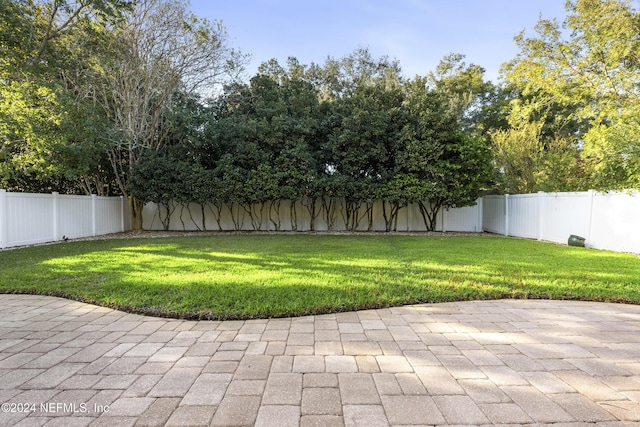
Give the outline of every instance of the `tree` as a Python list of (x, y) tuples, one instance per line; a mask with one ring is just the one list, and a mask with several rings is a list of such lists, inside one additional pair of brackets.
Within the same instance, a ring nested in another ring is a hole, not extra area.
[[(220, 230), (220, 206), (218, 182), (214, 178), (212, 170), (207, 168), (212, 157), (218, 158), (218, 152), (208, 152), (209, 141), (207, 133), (211, 112), (211, 108), (196, 94), (177, 93), (174, 99), (174, 103), (166, 119), (168, 130), (165, 144), (160, 150), (146, 152), (134, 166), (130, 179), (130, 193), (142, 202), (153, 202), (158, 204), (161, 223), (166, 227), (176, 215), (186, 229), (185, 221), (189, 221), (199, 230), (207, 230), (206, 209), (217, 209), (216, 221)], [(199, 205), (199, 212), (194, 211), (195, 205)]]
[(619, 111), (611, 112), (606, 121), (593, 126), (585, 138), (584, 157), (590, 162), (593, 177), (592, 186), (599, 189), (640, 189), (640, 107), (636, 105)]
[(520, 100), (513, 100), (509, 119), (510, 126), (506, 129), (497, 129), (489, 132), (493, 150), (496, 183), (501, 192), (515, 194), (542, 191), (552, 192), (559, 191), (573, 191), (585, 188), (586, 182), (584, 175), (583, 164), (580, 160), (580, 153), (573, 137), (564, 135), (561, 131), (551, 132), (545, 130), (550, 122), (545, 115), (540, 116), (539, 109), (529, 104), (523, 105)]
[[(162, 206), (162, 222), (167, 225), (174, 209), (194, 202), (201, 205), (214, 204), (219, 210), (224, 203), (231, 213), (235, 229), (242, 229), (248, 216), (255, 231), (269, 223), (278, 231), (283, 226), (280, 214), (283, 201), (288, 201), (292, 230), (298, 229), (296, 206), (301, 203), (309, 210), (312, 229), (316, 218), (322, 212), (330, 230), (334, 225), (337, 214), (342, 213), (346, 229), (355, 231), (366, 217), (369, 231), (373, 228), (373, 207), (380, 200), (387, 231), (395, 230), (399, 210), (411, 203), (419, 203), (423, 208), (426, 226), (432, 231), (439, 208), (472, 205), (485, 182), (488, 161), (486, 145), (479, 139), (462, 132), (459, 120), (449, 109), (441, 94), (430, 91), (424, 78), (405, 83), (399, 78), (362, 78), (352, 87), (330, 99), (324, 99), (303, 66), (292, 58), (284, 69), (275, 60), (263, 65), (260, 72), (247, 83), (233, 83), (225, 86), (222, 94), (207, 108), (198, 99), (184, 92), (174, 96), (173, 106), (163, 117), (166, 133), (157, 149), (144, 152), (133, 168), (130, 180), (132, 195), (143, 201), (154, 201)], [(375, 75), (390, 76), (374, 67)], [(351, 75), (339, 76), (349, 82)]]
[(475, 64), (467, 65), (464, 61), (465, 55), (452, 53), (447, 55), (440, 61), (435, 70), (427, 74), (427, 81), (430, 89), (441, 95), (447, 106), (449, 112), (459, 119), (462, 128), (466, 131), (478, 131), (482, 123), (484, 108), (492, 99), (496, 91), (495, 86), (489, 81), (484, 80), (485, 69)]
[(183, 196), (180, 186), (189, 168), (187, 163), (155, 151), (150, 151), (144, 153), (138, 160), (129, 178), (129, 188), (130, 194), (142, 203), (152, 202), (158, 205), (159, 218), (165, 230), (169, 230), (171, 219), (177, 207), (177, 200)]
[(161, 149), (167, 142), (167, 135), (170, 129), (167, 125), (167, 117), (173, 104), (173, 99), (179, 92), (188, 94), (203, 90), (210, 90), (217, 84), (240, 70), (246, 58), (230, 47), (225, 30), (219, 22), (211, 23), (188, 12), (187, 3), (181, 0), (141, 0), (133, 3), (131, 10), (125, 13), (121, 22), (111, 28), (104, 28), (110, 36), (93, 50), (93, 67), (77, 79), (76, 86), (91, 94), (110, 116), (119, 134), (109, 142), (109, 159), (121, 191), (129, 200), (133, 229), (142, 228), (142, 203), (129, 193), (130, 175), (144, 153)]
[[(227, 86), (215, 106), (215, 119), (211, 124), (210, 138), (221, 151), (224, 160), (216, 168), (216, 174), (226, 187), (237, 188), (239, 192), (228, 195), (227, 203), (240, 207), (250, 218), (254, 229), (261, 229), (266, 218), (277, 231), (283, 225), (280, 216), (282, 202), (288, 201), (292, 229), (297, 229), (297, 204), (302, 203), (313, 210), (315, 205), (307, 199), (315, 196), (318, 169), (317, 150), (322, 139), (318, 135), (320, 128), (320, 117), (318, 93), (301, 71), (302, 67), (291, 57), (286, 70), (273, 60), (262, 65), (258, 74), (247, 84), (235, 84)], [(240, 217), (235, 217), (236, 224), (240, 224)]]
[(82, 38), (79, 34), (89, 27), (116, 21), (128, 2), (117, 0), (93, 0), (75, 1), (57, 0), (37, 2), (29, 0), (14, 1), (0, 0), (0, 78), (3, 83), (0, 88), (0, 182), (4, 187), (24, 191), (55, 191), (96, 193), (102, 195), (110, 194), (112, 174), (104, 173), (105, 135), (109, 134), (111, 125), (106, 115), (91, 102), (73, 90), (64, 77), (71, 70), (86, 67), (83, 56), (72, 47)]
[[(335, 195), (344, 200), (344, 221), (348, 231), (357, 229), (362, 218), (360, 212), (364, 204), (365, 215), (370, 217), (376, 197), (383, 195), (377, 190), (395, 175), (397, 154), (401, 149), (401, 131), (405, 123), (403, 104), (404, 97), (400, 85), (364, 84), (356, 89), (352, 96), (335, 101), (333, 112), (335, 124), (327, 143), (330, 154), (330, 169), (337, 185)], [(370, 219), (369, 228), (373, 225)]]
[(352, 95), (359, 87), (375, 85), (386, 86), (402, 83), (401, 68), (399, 62), (384, 56), (377, 58), (373, 58), (369, 50), (364, 48), (360, 48), (340, 59), (328, 57), (323, 65), (311, 64), (305, 72), (308, 79), (313, 82), (323, 100), (334, 100)]
[(581, 150), (581, 157), (589, 166), (592, 177), (590, 184), (602, 189), (637, 187), (640, 174), (637, 159), (640, 130), (637, 121), (640, 99), (640, 17), (637, 0), (579, 0), (566, 2), (567, 16), (561, 28), (557, 21), (541, 19), (535, 27), (536, 36), (528, 38), (522, 33), (515, 38), (521, 53), (505, 67), (506, 78), (525, 95), (541, 106), (557, 105), (567, 113), (562, 120), (577, 123), (582, 130), (576, 133), (576, 147)]
[(483, 138), (462, 132), (457, 117), (451, 113), (446, 103), (439, 94), (429, 91), (426, 79), (417, 77), (406, 85), (407, 95), (406, 103), (411, 120), (403, 129), (406, 148), (404, 156), (399, 162), (404, 165), (405, 182), (403, 183), (408, 203), (418, 203), (427, 230), (431, 231), (435, 229), (437, 214), (443, 208), (452, 208), (473, 205), (481, 192), (491, 181), (491, 153)]

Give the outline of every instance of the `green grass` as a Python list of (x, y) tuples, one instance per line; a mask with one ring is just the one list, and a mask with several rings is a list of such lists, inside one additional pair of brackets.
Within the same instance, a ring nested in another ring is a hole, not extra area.
[(134, 312), (176, 317), (221, 319), (292, 316), (417, 303), (480, 299), (521, 298), (569, 299), (640, 303), (640, 258), (633, 255), (565, 246), (526, 240), (486, 236), (431, 237), (425, 236), (376, 235), (230, 235), (120, 239), (72, 242), (18, 249), (0, 252), (0, 293), (33, 293), (61, 296)]

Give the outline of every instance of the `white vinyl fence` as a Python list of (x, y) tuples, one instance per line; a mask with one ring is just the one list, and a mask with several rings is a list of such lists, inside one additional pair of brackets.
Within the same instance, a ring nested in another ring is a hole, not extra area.
[[(221, 228), (225, 231), (236, 230), (232, 214), (227, 206), (223, 206), (218, 219), (218, 212), (211, 206), (206, 206), (204, 210), (204, 220), (201, 205), (192, 204), (188, 206), (177, 206), (170, 217), (169, 230), (205, 230), (216, 231)], [(442, 209), (436, 219), (436, 231), (477, 232), (482, 232), (482, 199), (478, 199), (475, 206), (453, 209)], [(417, 205), (411, 205), (398, 211), (397, 231), (425, 231), (426, 227)], [(163, 225), (160, 219), (160, 212), (158, 206), (154, 203), (148, 203), (143, 209), (143, 225), (146, 230), (163, 230)], [(305, 207), (298, 203), (295, 208), (296, 216), (295, 222), (299, 231), (310, 231), (310, 215)], [(280, 231), (292, 231), (290, 201), (283, 201), (280, 206)], [(380, 202), (373, 205), (373, 231), (385, 231), (385, 223)], [(234, 206), (234, 211), (239, 218), (239, 230), (255, 230), (249, 217), (240, 207)], [(263, 231), (270, 231), (275, 230), (275, 226), (269, 219), (268, 214), (264, 213), (258, 228)], [(326, 220), (321, 212), (314, 222), (314, 231), (325, 231), (329, 228)], [(345, 230), (345, 222), (340, 213), (336, 212), (332, 229), (338, 231)], [(359, 223), (358, 231), (366, 231), (368, 227), (368, 221), (365, 216)], [(364, 217), (364, 212), (362, 208), (358, 216)], [(318, 202), (318, 210), (320, 211), (320, 203)]]
[[(585, 238), (587, 247), (625, 252), (640, 253), (640, 195), (637, 191), (601, 193), (591, 191), (570, 193), (542, 193), (517, 195), (487, 196), (478, 200), (476, 205), (458, 209), (442, 210), (437, 218), (436, 231), (479, 232), (485, 231), (510, 236), (522, 237), (566, 244), (571, 234)], [(0, 190), (0, 249), (60, 240), (64, 237), (77, 238), (120, 232), (130, 229), (128, 207), (122, 197), (75, 196), (51, 194), (14, 193)], [(218, 230), (218, 219), (223, 230), (233, 230), (239, 225), (241, 230), (253, 230), (250, 218), (240, 214), (241, 224), (235, 224), (231, 213), (225, 206), (220, 213), (208, 206), (204, 210), (204, 219), (200, 205), (177, 206), (171, 218), (169, 230)], [(417, 206), (413, 205), (398, 211), (397, 231), (422, 231), (426, 229)], [(144, 229), (161, 230), (163, 226), (159, 219), (159, 206), (149, 203), (143, 210)], [(295, 210), (297, 214), (296, 222), (298, 231), (310, 230), (310, 217), (304, 206), (298, 205)], [(281, 231), (292, 230), (289, 202), (281, 204)], [(373, 230), (384, 231), (385, 225), (380, 204), (374, 206)], [(328, 230), (328, 225), (319, 214), (314, 224), (317, 231)], [(332, 230), (345, 230), (344, 220), (337, 213)], [(266, 215), (260, 226), (261, 230), (275, 230), (274, 226)], [(359, 230), (366, 230), (368, 226), (367, 218), (360, 222)]]
[(111, 197), (60, 195), (57, 193), (47, 194), (15, 193), (0, 189), (0, 249), (6, 248), (61, 240), (63, 237), (70, 238), (86, 237), (125, 231), (128, 220), (127, 206), (122, 197)]
[(566, 244), (570, 235), (575, 235), (585, 238), (587, 247), (625, 252), (640, 253), (640, 195), (636, 192), (619, 192), (599, 193), (592, 190), (587, 192), (559, 193), (547, 193), (541, 192), (533, 194), (494, 196), (484, 196), (483, 201), (483, 227), (484, 231), (511, 236), (523, 237)]

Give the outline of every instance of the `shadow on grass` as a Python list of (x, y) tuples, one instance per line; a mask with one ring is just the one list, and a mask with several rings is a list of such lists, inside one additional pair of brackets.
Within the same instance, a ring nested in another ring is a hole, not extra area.
[(576, 299), (638, 303), (640, 299), (640, 259), (629, 255), (562, 246), (525, 240), (483, 236), (445, 238), (398, 236), (235, 235), (231, 236), (182, 237), (80, 242), (15, 250), (0, 254), (0, 292), (25, 292), (62, 296), (128, 311), (161, 316), (201, 319), (241, 319), (261, 317), (283, 317), (392, 306), (415, 303), (481, 299), (520, 298)]

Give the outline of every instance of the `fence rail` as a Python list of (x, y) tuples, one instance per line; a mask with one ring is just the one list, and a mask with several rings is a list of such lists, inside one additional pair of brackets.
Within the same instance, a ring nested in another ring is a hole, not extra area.
[(599, 193), (592, 190), (587, 192), (559, 193), (547, 193), (541, 192), (534, 194), (493, 196), (484, 196), (483, 201), (483, 229), (489, 232), (511, 236), (523, 237), (566, 244), (570, 235), (577, 235), (586, 239), (586, 246), (594, 248), (626, 252), (640, 253), (640, 195), (636, 192), (619, 192)]
[(127, 220), (127, 208), (122, 197), (109, 197), (62, 195), (55, 192), (50, 194), (16, 193), (0, 190), (0, 249), (62, 240), (63, 237), (70, 238), (86, 237), (125, 231)]

